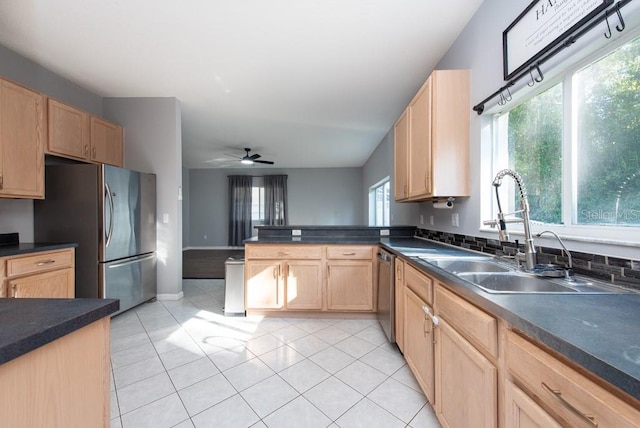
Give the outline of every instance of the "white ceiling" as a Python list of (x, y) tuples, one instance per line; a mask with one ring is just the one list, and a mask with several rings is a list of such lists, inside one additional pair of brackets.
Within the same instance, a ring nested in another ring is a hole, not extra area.
[(249, 147), (280, 167), (345, 167), (362, 166), (414, 94), (477, 9), (483, 0), (136, 0), (0, 0), (0, 43), (83, 87), (105, 97), (177, 97), (182, 103), (183, 165), (190, 168), (220, 166), (226, 154), (242, 155), (242, 147)]

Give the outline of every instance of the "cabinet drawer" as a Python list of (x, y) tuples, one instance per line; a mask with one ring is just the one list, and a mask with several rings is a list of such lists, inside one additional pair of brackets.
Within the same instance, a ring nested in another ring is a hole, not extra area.
[(569, 426), (582, 427), (607, 427), (626, 428), (637, 427), (640, 420), (640, 411), (633, 408), (606, 390), (520, 336), (510, 331), (507, 334), (506, 360), (508, 369), (522, 386), (544, 406)]
[(364, 259), (371, 260), (373, 256), (373, 247), (369, 246), (327, 246), (327, 259), (338, 259), (342, 260), (349, 259)]
[(7, 263), (6, 272), (8, 277), (19, 275), (26, 274), (72, 266), (74, 261), (74, 253), (73, 249), (68, 249), (59, 251), (35, 253), (22, 257), (8, 258)]
[(407, 264), (405, 266), (404, 273), (405, 285), (421, 298), (425, 302), (430, 305), (433, 305), (433, 280), (429, 277), (423, 274), (411, 266)]
[(438, 285), (436, 288), (436, 312), (445, 319), (464, 336), (475, 345), (488, 354), (497, 359), (497, 320), (493, 317), (452, 293)]
[(291, 246), (273, 245), (247, 245), (245, 248), (245, 258), (250, 259), (321, 259), (322, 253), (322, 247), (313, 245), (297, 245)]

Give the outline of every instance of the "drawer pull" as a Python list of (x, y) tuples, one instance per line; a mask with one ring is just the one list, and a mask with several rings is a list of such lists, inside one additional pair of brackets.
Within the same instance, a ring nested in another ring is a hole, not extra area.
[(54, 259), (46, 259), (48, 260), (44, 260), (36, 263), (38, 264), (35, 265), (39, 266), (43, 266), (48, 265), (56, 262), (55, 261)]
[(291, 254), (288, 252), (280, 252), (280, 250), (277, 254), (280, 256), (288, 256)]
[(594, 427), (598, 427), (598, 423), (596, 422), (594, 417), (585, 414), (579, 410), (566, 400), (564, 398), (559, 390), (554, 390), (549, 387), (545, 382), (542, 382), (541, 385), (545, 391), (546, 391), (550, 394), (566, 408), (579, 417), (589, 423)]
[(357, 254), (354, 252), (347, 252), (349, 253), (343, 252), (342, 255), (345, 256), (354, 256)]

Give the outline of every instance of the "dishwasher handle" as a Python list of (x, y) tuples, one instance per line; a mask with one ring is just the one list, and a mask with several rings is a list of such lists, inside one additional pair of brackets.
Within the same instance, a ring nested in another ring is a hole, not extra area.
[(377, 258), (382, 261), (385, 262), (389, 263), (392, 262), (393, 258), (393, 255), (390, 254), (385, 252), (378, 252), (377, 254)]

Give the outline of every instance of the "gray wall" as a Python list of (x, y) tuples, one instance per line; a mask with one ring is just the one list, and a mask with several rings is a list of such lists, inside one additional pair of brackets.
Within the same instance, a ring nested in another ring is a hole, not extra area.
[(182, 199), (181, 203), (183, 219), (182, 238), (182, 242), (183, 248), (188, 246), (189, 238), (190, 234), (189, 229), (190, 226), (189, 221), (190, 216), (189, 197), (189, 169), (185, 168), (182, 168)]
[(362, 168), (274, 169), (194, 169), (190, 170), (189, 185), (189, 229), (190, 233), (189, 246), (226, 246), (228, 237), (228, 185), (227, 176), (244, 174), (251, 175), (282, 174), (288, 175), (289, 224), (310, 225), (363, 225), (362, 184)]
[[(0, 45), (0, 76), (6, 78), (95, 114), (102, 115), (102, 98), (95, 94), (61, 77), (41, 66), (27, 59)], [(33, 202), (29, 200), (0, 198), (0, 233), (19, 232), (21, 242), (33, 242), (34, 237), (33, 224)]]
[(125, 127), (125, 166), (132, 169), (155, 173), (157, 177), (157, 213), (158, 299), (179, 298), (182, 294), (182, 203), (178, 200), (179, 190), (182, 184), (182, 170), (181, 109), (179, 100), (171, 98), (104, 98), (104, 113), (106, 118), (114, 121)]

